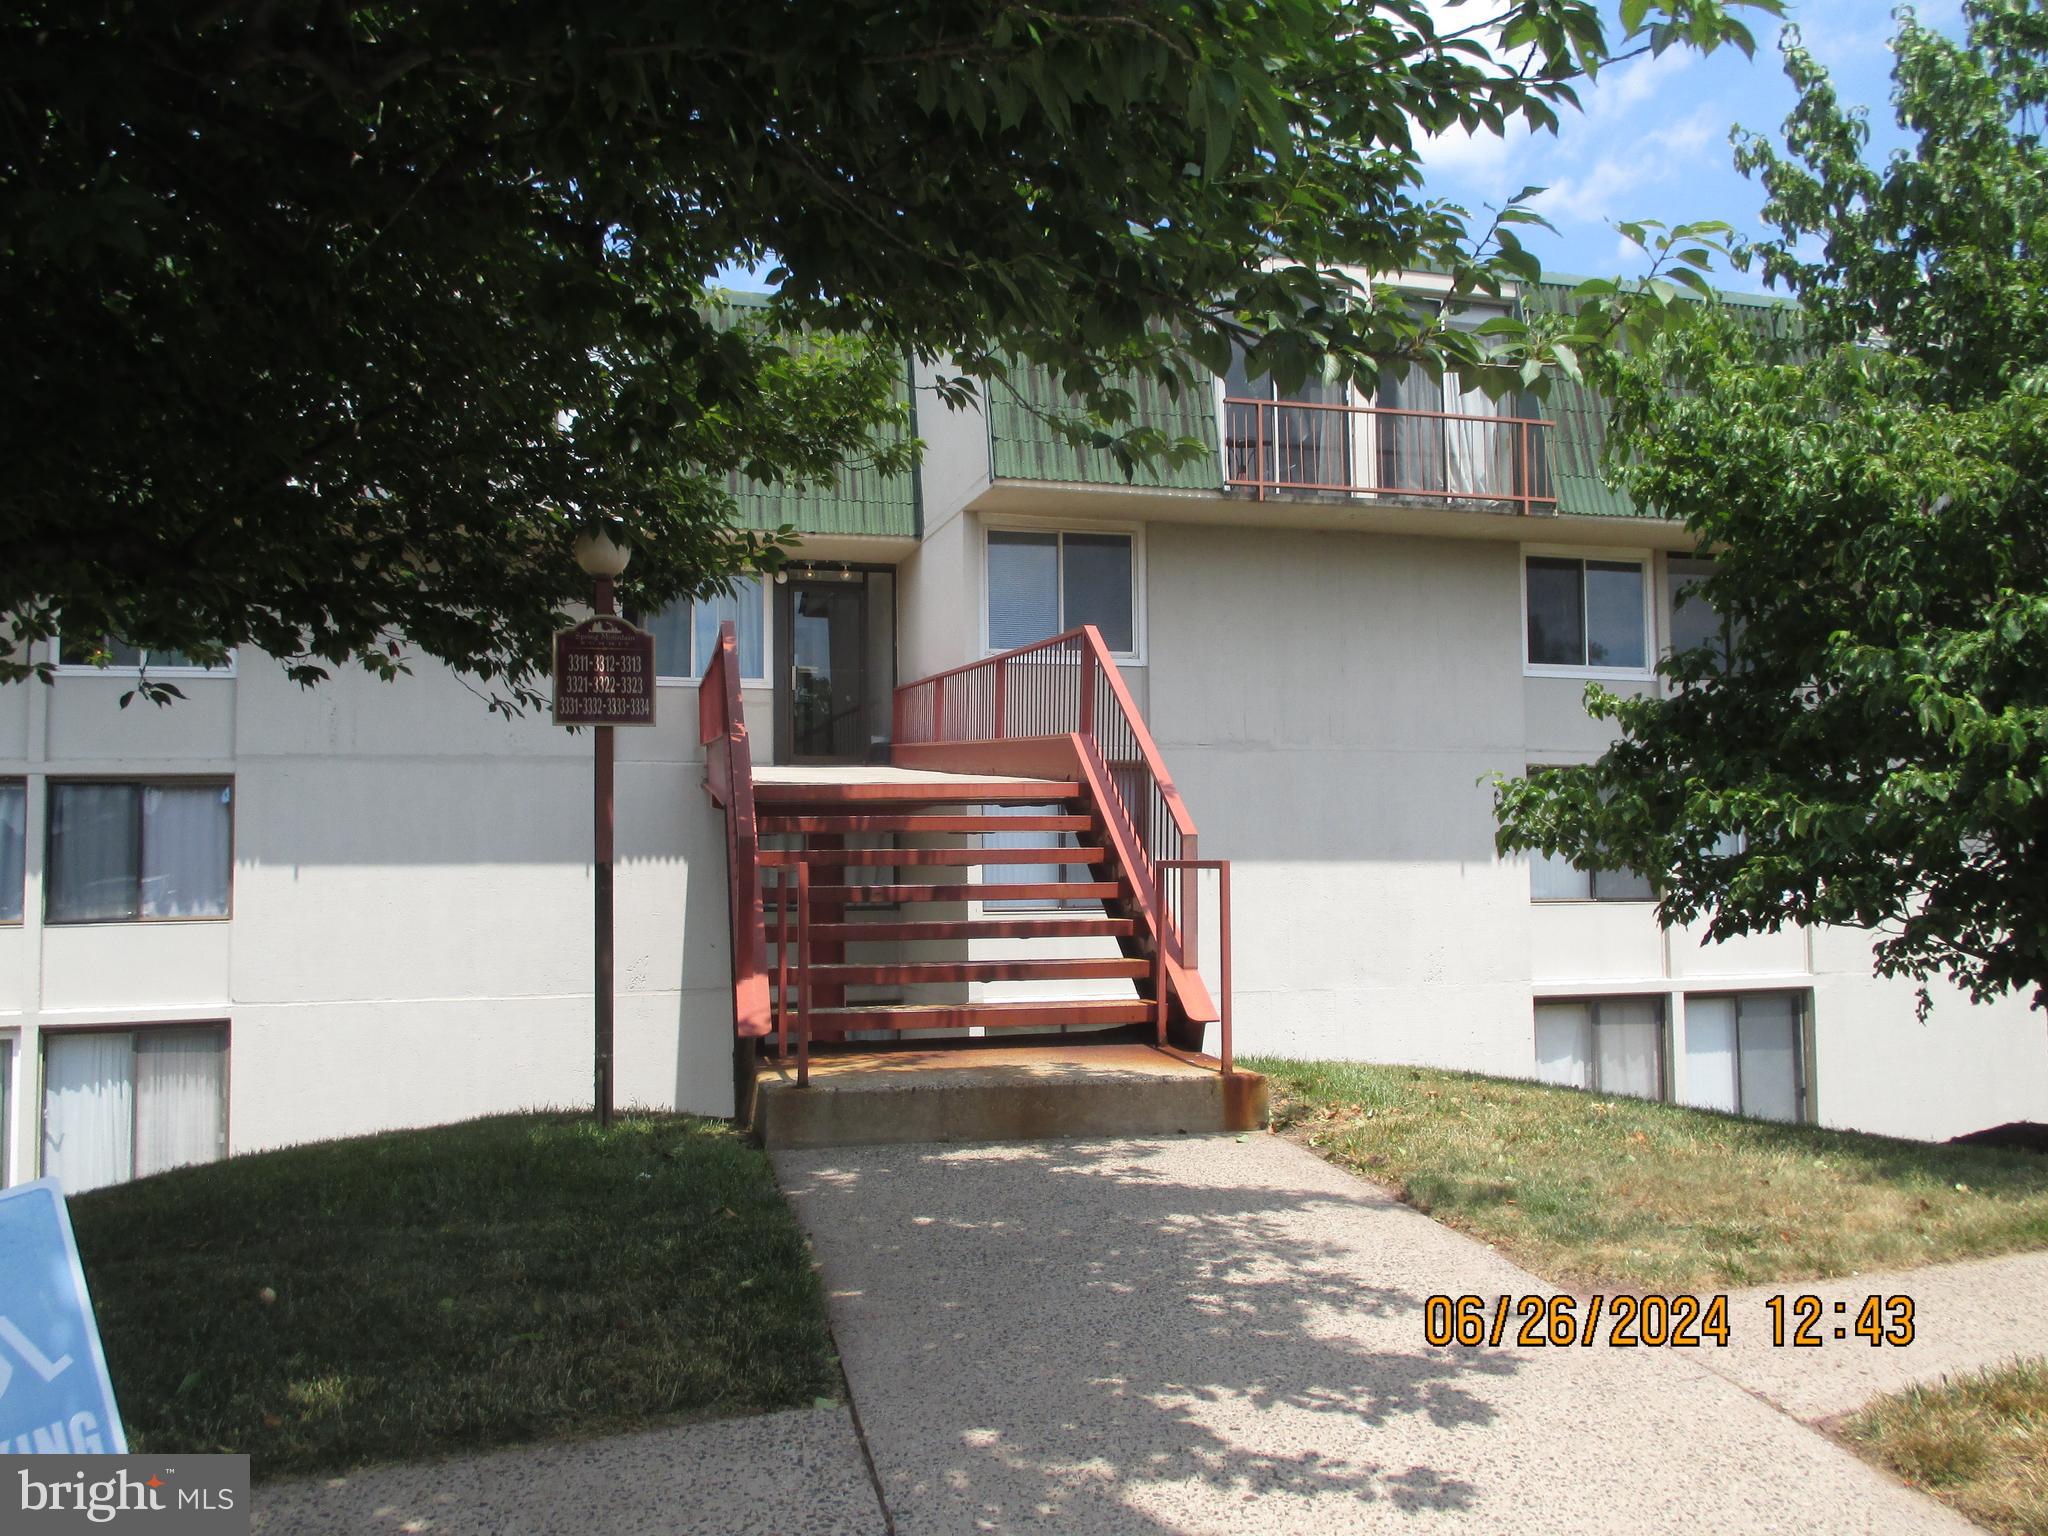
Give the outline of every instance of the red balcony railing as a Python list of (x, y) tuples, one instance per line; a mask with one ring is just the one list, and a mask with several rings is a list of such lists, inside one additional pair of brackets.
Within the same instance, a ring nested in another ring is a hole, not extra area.
[(1548, 457), (1550, 420), (1478, 413), (1440, 412), (1362, 405), (1228, 398), (1223, 404), (1226, 483), (1262, 498), (1272, 492), (1308, 492), (1442, 503), (1455, 506), (1511, 510), (1525, 515), (1556, 510)]

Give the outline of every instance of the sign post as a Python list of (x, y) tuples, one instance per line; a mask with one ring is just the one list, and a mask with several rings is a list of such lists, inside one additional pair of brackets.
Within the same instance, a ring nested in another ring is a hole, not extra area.
[(558, 725), (595, 727), (594, 820), (595, 970), (595, 1041), (594, 1096), (599, 1126), (609, 1129), (613, 1116), (614, 956), (614, 726), (654, 725), (654, 637), (614, 615), (614, 580), (623, 570), (630, 553), (599, 533), (578, 538), (578, 563), (596, 579), (594, 617), (554, 636), (554, 720)]
[(127, 1447), (61, 1187), (56, 1178), (43, 1178), (0, 1192), (0, 1453), (76, 1455), (125, 1454)]

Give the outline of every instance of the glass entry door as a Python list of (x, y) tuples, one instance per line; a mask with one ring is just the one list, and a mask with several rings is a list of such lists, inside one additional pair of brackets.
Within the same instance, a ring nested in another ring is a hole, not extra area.
[(865, 715), (866, 687), (864, 660), (866, 645), (865, 592), (863, 583), (812, 583), (798, 580), (789, 584), (785, 693), (791, 762), (861, 762), (867, 757), (869, 741)]

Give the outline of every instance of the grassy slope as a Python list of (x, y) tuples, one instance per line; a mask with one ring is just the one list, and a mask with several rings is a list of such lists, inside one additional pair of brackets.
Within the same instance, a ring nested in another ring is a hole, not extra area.
[(503, 1117), (243, 1157), (78, 1197), (71, 1209), (132, 1449), (251, 1452), (259, 1478), (546, 1436), (611, 1431), (670, 1417), (772, 1409), (836, 1392), (838, 1376), (808, 1251), (761, 1154), (723, 1124), (680, 1117), (627, 1118), (608, 1134), (571, 1115)]
[(1901, 1267), (2048, 1245), (2048, 1159), (2034, 1153), (1951, 1147), (1760, 1121), (1506, 1080), (1414, 1068), (1268, 1059), (1245, 1063), (1273, 1080), (1276, 1126), (1333, 1161), (1398, 1190), (1402, 1198), (1449, 1224), (1495, 1243), (1527, 1267), (1563, 1284), (1651, 1289), (1720, 1288)]
[(1842, 1424), (1842, 1435), (1873, 1459), (2001, 1536), (2048, 1536), (2048, 1359), (2033, 1359), (1880, 1398)]

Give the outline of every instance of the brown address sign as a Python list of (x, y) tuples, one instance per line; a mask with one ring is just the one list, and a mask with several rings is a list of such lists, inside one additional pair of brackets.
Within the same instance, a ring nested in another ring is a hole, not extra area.
[(553, 719), (557, 725), (650, 726), (655, 723), (655, 644), (653, 635), (617, 617), (598, 616), (555, 634)]

